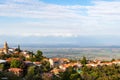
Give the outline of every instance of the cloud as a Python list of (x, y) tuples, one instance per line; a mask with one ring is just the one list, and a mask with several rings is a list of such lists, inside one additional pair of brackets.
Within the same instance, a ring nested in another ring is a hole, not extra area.
[[(1, 11), (0, 15), (3, 16), (14, 16), (21, 17), (42, 18), (52, 19), (55, 18), (53, 19), (59, 18), (57, 19), (72, 18), (82, 18), (85, 16), (81, 16), (86, 13), (88, 16), (86, 17), (95, 16), (100, 16), (98, 17), (105, 16), (103, 17), (107, 16), (110, 17), (111, 15), (118, 16), (120, 13), (120, 9), (119, 4), (120, 6), (120, 1), (113, 1), (115, 2), (111, 1), (112, 2), (104, 1), (93, 1), (94, 5), (90, 6), (73, 5), (69, 6), (71, 5), (66, 5), (66, 6), (51, 4), (45, 3), (41, 1), (37, 0), (36, 1), (32, 0), (6, 0), (6, 3), (0, 5), (0, 11)], [(84, 11), (85, 10), (87, 11)]]
[(3, 16), (9, 16), (18, 17), (22, 17), (37, 18), (52, 19), (60, 18), (58, 19), (66, 18), (70, 18), (68, 17), (72, 18), (73, 17), (74, 19), (75, 15), (77, 17), (73, 10), (71, 10), (64, 6), (50, 4), (46, 4), (42, 2), (38, 1), (30, 0), (31, 1), (27, 1), (23, 2), (25, 1), (15, 0), (10, 1), (12, 0), (9, 1), (9, 0), (4, 4), (0, 5), (0, 11), (1, 11), (0, 15)]
[(120, 1), (113, 1), (115, 2), (111, 1), (112, 2), (98, 1), (99, 2), (95, 1), (94, 4), (96, 5), (92, 6), (89, 6), (88, 9), (88, 13), (90, 16), (94, 16), (105, 17), (111, 17), (109, 18), (113, 17), (117, 17), (115, 16), (119, 17), (119, 20), (120, 18), (119, 14), (120, 16), (120, 8), (119, 4), (120, 6)]
[[(111, 1), (96, 0), (92, 1), (93, 5), (85, 5), (87, 6), (81, 5), (62, 5), (52, 4), (46, 3), (41, 0), (42, 1), (36, 0), (4, 0), (7, 1), (1, 4), (0, 5), (0, 16), (12, 17), (21, 18), (26, 18), (30, 19), (30, 20), (19, 23), (15, 23), (3, 24), (2, 23), (0, 24), (4, 26), (4, 28), (1, 28), (0, 33), (1, 35), (5, 34), (6, 35), (15, 35), (32, 36), (30, 35), (39, 36), (62, 36), (66, 37), (83, 35), (120, 35), (119, 29), (120, 21), (120, 2), (119, 0)], [(12, 28), (9, 33), (9, 34), (4, 32), (7, 31), (7, 32), (10, 31), (5, 29), (10, 26)], [(38, 21), (34, 21), (31, 19), (38, 19)]]

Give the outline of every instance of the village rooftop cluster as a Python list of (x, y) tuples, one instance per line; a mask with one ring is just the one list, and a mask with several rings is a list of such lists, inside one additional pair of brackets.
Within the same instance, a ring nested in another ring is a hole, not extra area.
[[(54, 76), (52, 75), (57, 75), (61, 72), (65, 72), (68, 67), (72, 67), (80, 74), (82, 72), (81, 67), (85, 65), (88, 67), (91, 66), (89, 67), (94, 67), (108, 65), (108, 66), (114, 64), (119, 64), (120, 66), (120, 60), (105, 61), (97, 60), (86, 60), (86, 59), (84, 56), (82, 60), (76, 60), (76, 61), (65, 58), (48, 58), (44, 56), (43, 55), (42, 51), (39, 50), (35, 53), (25, 50), (21, 50), (19, 45), (17, 48), (9, 48), (8, 44), (6, 43), (8, 42), (5, 42), (3, 48), (0, 49), (0, 72), (10, 72), (16, 75), (16, 76), (24, 78), (28, 73), (29, 75), (28, 71), (30, 70), (30, 67), (37, 67), (37, 69), (40, 68), (40, 72), (38, 72), (42, 75), (45, 74), (49, 76), (50, 78)], [(2, 79), (4, 79), (4, 78), (3, 76)], [(8, 79), (6, 76), (5, 78)]]

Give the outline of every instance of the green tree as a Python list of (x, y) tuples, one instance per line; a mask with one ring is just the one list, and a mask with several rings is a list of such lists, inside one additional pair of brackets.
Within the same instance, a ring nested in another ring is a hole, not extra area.
[(66, 68), (68, 69), (63, 73), (61, 77), (62, 79), (63, 80), (70, 80), (70, 76), (73, 72), (73, 71), (72, 67), (68, 67), (70, 68)]
[(41, 77), (42, 79), (41, 75), (36, 67), (37, 66), (30, 66), (27, 71), (27, 76), (26, 74), (25, 80), (42, 80)]
[(34, 69), (35, 71), (35, 66), (30, 66), (27, 71), (27, 74), (25, 78), (27, 79), (25, 80), (32, 80), (34, 75), (35, 75)]
[(81, 61), (81, 64), (85, 65), (86, 63), (87, 65), (87, 61), (85, 56), (84, 55)]
[(114, 57), (111, 61), (111, 62), (114, 61), (115, 61)]
[[(0, 80), (3, 80), (2, 78), (7, 78), (6, 80), (22, 80), (22, 78), (14, 74), (14, 73), (11, 72), (0, 72)], [(5, 80), (5, 79), (4, 80)]]
[(0, 70), (3, 71), (4, 69), (4, 64), (0, 64)]
[(20, 67), (22, 63), (22, 61), (14, 59), (11, 61), (10, 67), (13, 68), (20, 68)]
[(75, 73), (70, 75), (70, 80), (82, 80), (81, 76), (79, 75), (81, 74)]
[(14, 50), (17, 51), (19, 52), (17, 53), (21, 52), (20, 45), (17, 46), (19, 47)]
[(42, 51), (38, 50), (36, 56), (35, 54), (36, 61), (41, 61), (43, 57), (42, 54), (43, 54)]
[(50, 63), (47, 61), (42, 61), (41, 63), (40, 70), (41, 68), (41, 72), (48, 72), (50, 69)]
[(1, 54), (0, 52), (0, 59), (5, 59), (6, 55), (2, 52)]

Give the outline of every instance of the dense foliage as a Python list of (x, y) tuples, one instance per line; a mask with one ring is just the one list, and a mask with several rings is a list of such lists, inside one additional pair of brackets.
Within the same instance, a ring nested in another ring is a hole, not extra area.
[(17, 76), (11, 72), (0, 72), (0, 80), (22, 80), (22, 78)]
[(11, 62), (11, 63), (10, 67), (13, 68), (20, 68), (20, 67), (22, 63), (20, 60), (13, 59)]
[(110, 66), (103, 65), (105, 66), (91, 67), (84, 67), (82, 68), (83, 72), (82, 74), (81, 74), (84, 80), (89, 80), (87, 79), (92, 80), (120, 80), (120, 65), (116, 65), (114, 64)]
[(83, 71), (79, 74), (73, 67), (69, 67), (66, 71), (60, 74), (58, 78), (58, 76), (56, 76), (52, 79), (57, 80), (120, 80), (120, 65), (116, 65), (114, 64), (110, 66), (108, 66), (104, 65), (106, 66), (91, 67), (87, 67), (85, 66), (81, 68), (81, 71)]

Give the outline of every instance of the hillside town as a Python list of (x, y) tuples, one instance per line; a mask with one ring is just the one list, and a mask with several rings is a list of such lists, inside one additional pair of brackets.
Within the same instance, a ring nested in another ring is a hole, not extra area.
[[(21, 50), (19, 44), (17, 48), (10, 48), (7, 43), (8, 42), (5, 42), (3, 48), (0, 48), (0, 80), (17, 80), (15, 79), (24, 80), (56, 80), (71, 80), (69, 79), (62, 79), (60, 74), (65, 72), (71, 67), (76, 73), (80, 75), (83, 74), (84, 70), (82, 69), (85, 67), (93, 67), (93, 68), (105, 66), (111, 66), (116, 65), (120, 66), (120, 60), (116, 60), (114, 59), (110, 61), (92, 60), (87, 60), (86, 57), (82, 57), (84, 58), (80, 60), (72, 60), (65, 58), (56, 58), (58, 57), (52, 58), (48, 58), (44, 56), (43, 55), (42, 51), (39, 50), (35, 53), (32, 52), (27, 50)], [(70, 79), (73, 80), (78, 80), (76, 79)], [(81, 80), (86, 80), (84, 79), (78, 79)], [(15, 77), (10, 77), (13, 76)]]

